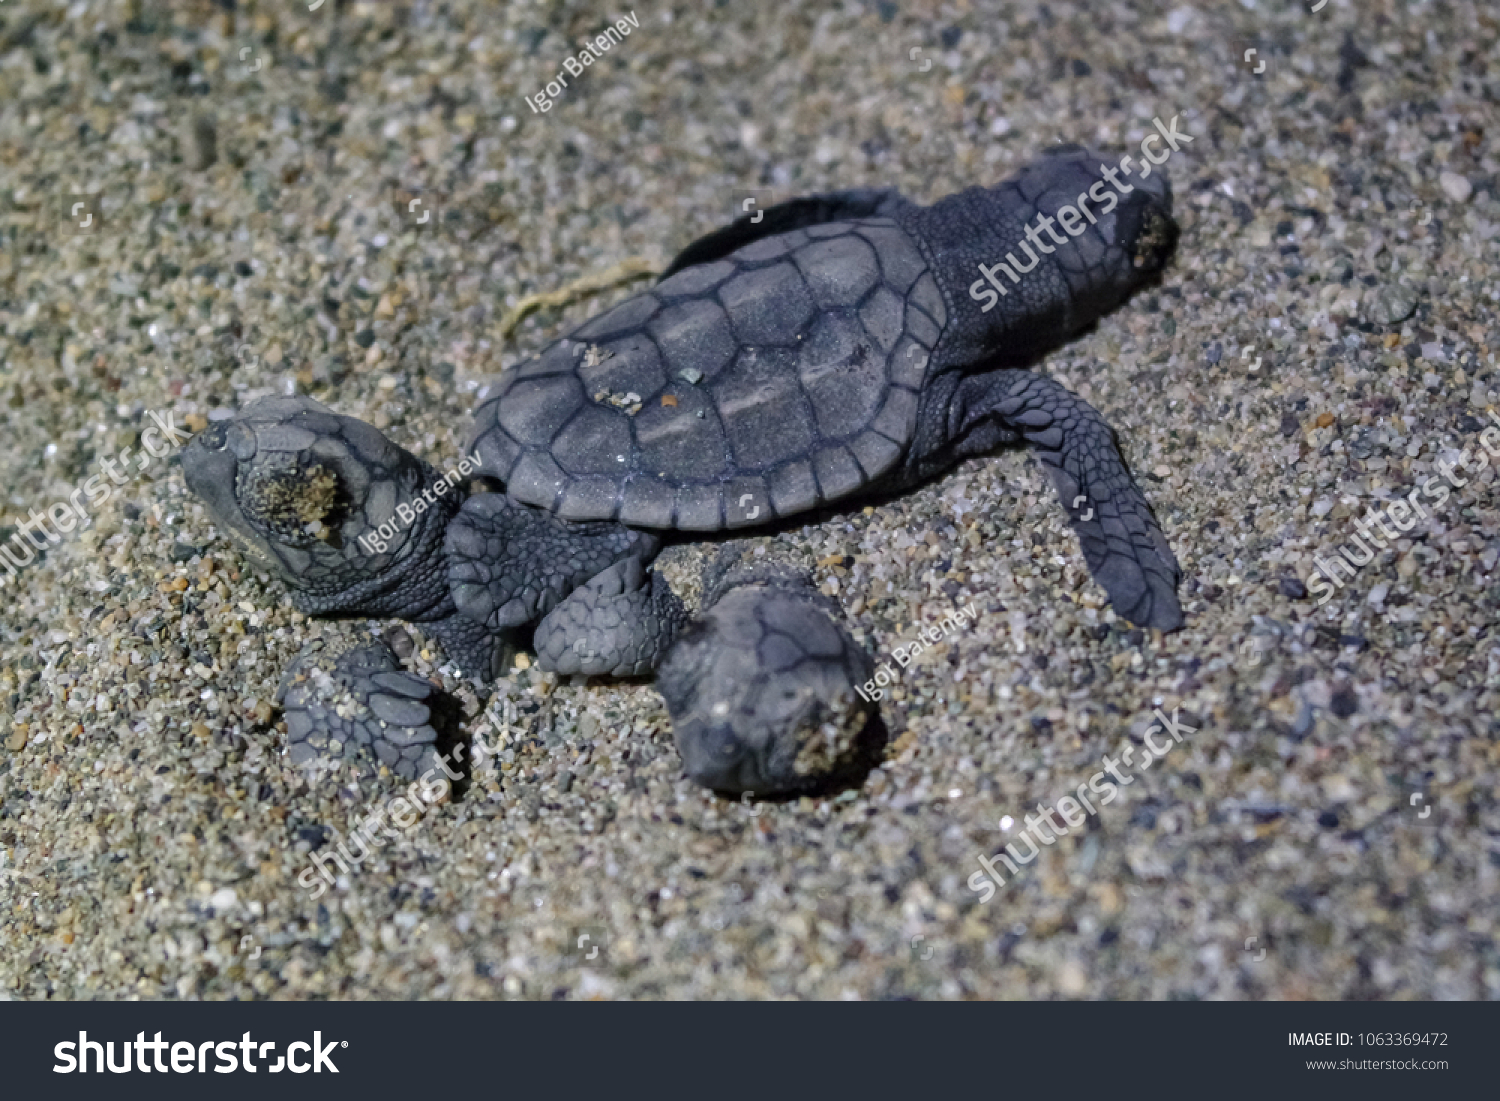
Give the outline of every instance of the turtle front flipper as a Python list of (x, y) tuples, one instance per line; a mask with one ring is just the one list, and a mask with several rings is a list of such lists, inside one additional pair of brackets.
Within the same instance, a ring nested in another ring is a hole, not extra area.
[(645, 675), (655, 669), (688, 618), (682, 602), (658, 573), (646, 570), (639, 557), (631, 557), (600, 573), (552, 610), (535, 629), (534, 646), (542, 669), (564, 674), (627, 676)]
[(694, 241), (679, 253), (657, 281), (662, 282), (683, 269), (717, 260), (752, 242), (789, 231), (834, 222), (870, 217), (889, 217), (900, 207), (910, 204), (893, 188), (880, 189), (852, 189), (797, 198), (737, 217), (733, 222)]
[(312, 640), (286, 669), (275, 698), (285, 711), (291, 763), (298, 767), (364, 754), (374, 757), (403, 779), (413, 780), (443, 766), (436, 750), (441, 731), (454, 717), (452, 703), (431, 683), (403, 670), (385, 642), (343, 638)]
[(962, 425), (960, 455), (986, 451), (996, 443), (1020, 438), (1030, 445), (1046, 469), (1065, 506), (1091, 572), (1119, 614), (1137, 625), (1171, 631), (1183, 626), (1183, 614), (1176, 592), (1181, 570), (1145, 498), (1122, 458), (1112, 429), (1089, 404), (1052, 379), (1023, 370), (1004, 370), (964, 379), (955, 398)]
[(493, 632), (461, 613), (455, 613), (444, 618), (425, 623), (424, 627), (438, 640), (448, 658), (465, 674), (484, 684), (491, 683), (509, 665), (518, 647), (518, 638), (510, 631)]
[(874, 675), (872, 660), (842, 626), (839, 605), (816, 590), (807, 574), (780, 561), (727, 551), (709, 572), (724, 572), (706, 593), (704, 614), (681, 633), (658, 670), (657, 685), (671, 716), (675, 741), (689, 777), (720, 792), (777, 795), (814, 790), (853, 776), (874, 761), (881, 744), (876, 704), (858, 688)]
[(651, 560), (660, 548), (660, 538), (610, 522), (569, 522), (545, 511), (522, 505), (502, 493), (484, 493), (468, 498), (445, 532), (444, 543), (452, 600), (460, 615), (495, 636), (537, 622), (578, 587), (616, 563), (628, 559)]

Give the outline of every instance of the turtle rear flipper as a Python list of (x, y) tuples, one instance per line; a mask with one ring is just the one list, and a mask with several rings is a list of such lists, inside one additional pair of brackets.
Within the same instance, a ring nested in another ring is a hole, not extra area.
[(868, 217), (890, 217), (898, 208), (910, 204), (895, 188), (875, 189), (867, 188), (825, 193), (797, 198), (740, 216), (735, 221), (692, 242), (679, 253), (657, 281), (662, 282), (685, 268), (715, 261), (754, 241), (800, 228)]

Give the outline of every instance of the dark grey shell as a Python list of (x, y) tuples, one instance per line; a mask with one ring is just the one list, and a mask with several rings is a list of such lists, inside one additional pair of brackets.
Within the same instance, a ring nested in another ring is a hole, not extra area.
[(638, 527), (708, 531), (759, 524), (844, 498), (894, 468), (911, 441), (930, 355), (946, 322), (946, 304), (915, 242), (890, 218), (872, 217), (810, 226), (757, 240), (718, 260), (686, 268), (591, 321), (493, 384), (478, 411), (472, 444), (482, 457), (482, 472), (501, 478), (514, 498), (576, 520), (613, 520)]

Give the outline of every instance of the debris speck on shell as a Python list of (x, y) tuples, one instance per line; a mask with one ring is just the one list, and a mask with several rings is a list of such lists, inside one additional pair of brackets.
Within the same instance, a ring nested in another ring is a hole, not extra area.
[(605, 390), (594, 393), (593, 400), (597, 403), (606, 404), (623, 409), (629, 415), (634, 415), (640, 412), (642, 405), (641, 395), (631, 392), (620, 394)]
[(582, 361), (584, 366), (589, 367), (598, 366), (614, 355), (612, 351), (601, 348), (597, 345), (592, 344), (587, 347)]
[(824, 702), (824, 708), (817, 713), (815, 722), (795, 733), (801, 747), (793, 763), (794, 770), (802, 776), (826, 775), (848, 761), (856, 751), (859, 737), (869, 720), (871, 708), (852, 691), (844, 690)]

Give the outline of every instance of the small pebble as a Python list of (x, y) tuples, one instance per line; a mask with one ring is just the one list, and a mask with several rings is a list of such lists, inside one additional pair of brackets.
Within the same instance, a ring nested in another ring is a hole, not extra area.
[(1444, 171), (1440, 174), (1439, 182), (1442, 189), (1449, 199), (1457, 203), (1466, 203), (1471, 196), (1473, 189), (1471, 183), (1466, 177), (1450, 171)]
[(403, 627), (395, 626), (388, 629), (384, 634), (384, 639), (398, 658), (404, 661), (412, 656), (414, 649), (414, 642), (411, 636)]
[(196, 114), (185, 124), (183, 150), (185, 163), (190, 170), (197, 172), (205, 170), (215, 162), (217, 157), (215, 125), (211, 117), (205, 114)]
[(1371, 320), (1380, 325), (1395, 325), (1407, 319), (1415, 312), (1418, 300), (1415, 292), (1401, 284), (1388, 284), (1378, 289), (1371, 306)]

